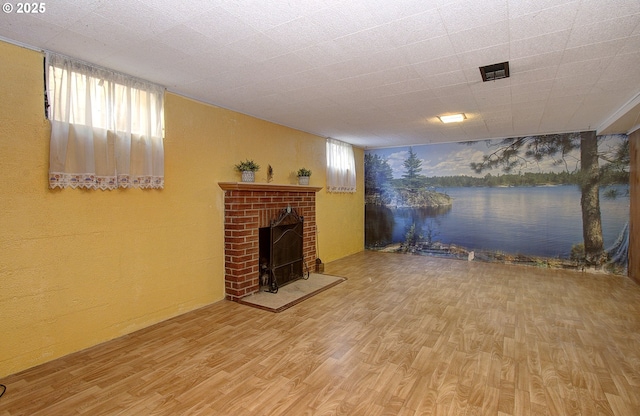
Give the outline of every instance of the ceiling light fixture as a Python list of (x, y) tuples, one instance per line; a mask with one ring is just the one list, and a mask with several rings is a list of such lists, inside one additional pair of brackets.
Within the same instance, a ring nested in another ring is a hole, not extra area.
[(462, 122), (466, 117), (464, 113), (460, 113), (458, 114), (448, 115), (438, 116), (442, 123), (451, 123)]

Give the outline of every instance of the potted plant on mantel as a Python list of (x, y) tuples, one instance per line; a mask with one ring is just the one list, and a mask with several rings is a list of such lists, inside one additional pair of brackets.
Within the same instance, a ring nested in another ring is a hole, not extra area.
[(255, 182), (255, 172), (259, 170), (261, 167), (252, 160), (247, 159), (247, 160), (235, 165), (235, 168), (242, 173), (242, 182)]
[(309, 182), (311, 174), (311, 170), (304, 168), (300, 168), (297, 173), (299, 186), (300, 185), (309, 185)]

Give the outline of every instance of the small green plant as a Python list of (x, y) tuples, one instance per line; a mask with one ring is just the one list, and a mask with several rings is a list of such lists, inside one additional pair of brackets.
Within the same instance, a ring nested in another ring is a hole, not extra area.
[(304, 168), (300, 168), (297, 173), (297, 176), (300, 177), (307, 177), (311, 176), (311, 170)]
[(246, 171), (250, 171), (255, 172), (259, 170), (260, 168), (261, 167), (252, 160), (247, 159), (247, 160), (235, 165), (236, 169), (241, 172)]

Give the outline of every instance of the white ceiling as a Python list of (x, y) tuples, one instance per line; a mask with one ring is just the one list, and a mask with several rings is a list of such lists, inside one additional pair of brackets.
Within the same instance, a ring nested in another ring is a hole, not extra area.
[[(58, 0), (45, 2), (44, 14), (1, 13), (0, 37), (21, 45), (58, 52), (164, 85), (169, 91), (301, 130), (371, 148), (588, 130), (626, 133), (640, 125), (640, 0), (174, 0)], [(478, 67), (509, 60), (511, 78), (483, 83)], [(468, 119), (458, 125), (443, 125), (436, 116), (464, 111)]]

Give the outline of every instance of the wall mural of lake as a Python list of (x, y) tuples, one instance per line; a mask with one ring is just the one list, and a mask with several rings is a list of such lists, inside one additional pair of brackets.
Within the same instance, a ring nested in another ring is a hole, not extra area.
[(596, 136), (594, 131), (557, 135), (537, 136), (465, 143), (452, 143), (370, 150), (365, 152), (365, 245), (370, 249), (449, 257), (479, 261), (495, 261), (569, 268), (593, 267), (615, 273), (626, 274), (629, 211), (628, 158), (628, 137), (623, 135)]

